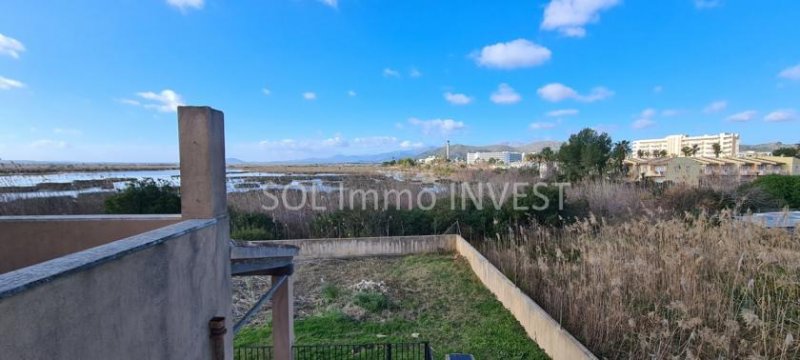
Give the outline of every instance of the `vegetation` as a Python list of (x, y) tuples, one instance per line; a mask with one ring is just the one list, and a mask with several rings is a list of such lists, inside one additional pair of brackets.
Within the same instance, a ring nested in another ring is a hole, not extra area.
[(774, 156), (798, 157), (800, 157), (800, 146), (796, 146), (798, 147), (782, 147), (773, 151), (772, 154)]
[[(530, 339), (517, 321), (476, 278), (464, 260), (454, 259), (452, 255), (421, 255), (417, 256), (350, 260), (345, 263), (333, 260), (327, 263), (303, 264), (295, 274), (295, 291), (298, 297), (303, 299), (295, 323), (296, 343), (303, 345), (326, 344), (361, 344), (429, 341), (438, 360), (446, 354), (456, 352), (471, 353), (478, 359), (546, 359), (544, 352)], [(235, 338), (235, 346), (241, 346), (271, 343), (271, 329), (268, 323), (243, 329)], [(333, 286), (338, 289), (335, 297), (326, 296), (325, 291)]]
[(285, 238), (283, 227), (269, 216), (262, 213), (251, 213), (241, 212), (229, 207), (230, 226), (232, 239), (247, 241), (260, 240), (273, 240)]
[(757, 187), (762, 189), (780, 201), (782, 206), (786, 206), (793, 209), (800, 209), (800, 176), (780, 175), (768, 175), (757, 178), (752, 184), (746, 185), (746, 187)]
[(177, 188), (165, 181), (155, 181), (151, 179), (145, 179), (132, 182), (124, 189), (111, 196), (105, 200), (105, 212), (111, 214), (179, 214), (181, 211), (180, 196)]
[(571, 135), (568, 141), (562, 145), (558, 153), (558, 159), (561, 165), (565, 178), (573, 182), (581, 180), (585, 178), (599, 178), (604, 175), (610, 159), (611, 158), (612, 140), (606, 133), (598, 134), (594, 129), (582, 129), (578, 134)]
[(766, 229), (761, 226), (735, 220), (726, 211), (719, 217), (709, 217), (705, 215), (660, 219), (645, 215), (616, 225), (592, 218), (561, 228), (530, 228), (520, 236), (502, 240), (488, 239), (476, 243), (483, 253), (567, 329), (602, 358), (764, 358), (787, 359), (800, 357), (800, 302), (800, 238), (785, 231)]
[(413, 167), (417, 165), (417, 161), (411, 158), (402, 158), (404, 159), (392, 160), (383, 162), (382, 165), (385, 166), (394, 166), (409, 167)]

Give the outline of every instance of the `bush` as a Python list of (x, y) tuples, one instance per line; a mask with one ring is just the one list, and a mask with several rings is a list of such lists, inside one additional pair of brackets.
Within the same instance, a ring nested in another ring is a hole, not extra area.
[(387, 296), (383, 293), (378, 291), (361, 291), (355, 294), (355, 299), (354, 303), (358, 306), (368, 311), (373, 313), (377, 313), (382, 311), (388, 309), (389, 303)]
[(753, 182), (753, 186), (759, 187), (780, 201), (783, 206), (787, 206), (794, 209), (800, 209), (800, 176), (780, 175), (768, 175), (759, 178)]
[(181, 211), (181, 202), (178, 188), (173, 186), (167, 182), (162, 180), (156, 181), (152, 179), (144, 179), (129, 183), (125, 189), (118, 192), (105, 200), (105, 212), (111, 214), (179, 214)]
[(231, 238), (237, 240), (249, 241), (264, 240), (275, 240), (284, 238), (283, 227), (269, 216), (262, 213), (250, 213), (240, 212), (233, 209), (229, 209)]

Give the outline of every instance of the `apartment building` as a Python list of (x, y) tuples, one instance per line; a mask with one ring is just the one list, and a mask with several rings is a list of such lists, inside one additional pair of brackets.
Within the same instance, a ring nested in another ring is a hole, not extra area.
[(498, 162), (502, 162), (505, 164), (509, 164), (519, 162), (523, 160), (523, 154), (518, 152), (501, 151), (499, 152), (475, 152), (467, 153), (467, 164), (473, 164), (481, 162), (488, 162), (493, 159)]
[(665, 150), (669, 156), (684, 156), (682, 150), (685, 146), (691, 148), (697, 144), (698, 148), (697, 157), (716, 157), (714, 150), (714, 144), (720, 144), (720, 157), (733, 157), (737, 156), (739, 152), (740, 140), (739, 134), (733, 133), (722, 133), (715, 135), (690, 136), (686, 135), (672, 135), (659, 139), (655, 139), (637, 140), (632, 143), (632, 152), (635, 157), (641, 151), (647, 154), (654, 154)]
[(708, 180), (718, 180), (722, 179), (737, 182), (747, 182), (759, 176), (772, 175), (800, 175), (800, 159), (788, 157), (770, 157), (746, 158), (722, 157), (674, 157), (647, 159), (634, 158), (626, 160), (626, 164), (630, 169), (629, 174), (639, 180), (647, 179), (657, 182), (666, 182), (683, 183), (693, 185), (698, 185)]

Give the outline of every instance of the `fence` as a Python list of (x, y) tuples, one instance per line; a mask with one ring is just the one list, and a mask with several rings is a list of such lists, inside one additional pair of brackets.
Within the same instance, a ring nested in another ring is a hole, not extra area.
[[(376, 344), (346, 345), (293, 345), (294, 360), (317, 360), (326, 359), (349, 360), (433, 360), (433, 354), (429, 342), (418, 342), (420, 343)], [(269, 346), (249, 346), (245, 347), (237, 347), (234, 352), (234, 359), (239, 360), (274, 360), (273, 348)]]

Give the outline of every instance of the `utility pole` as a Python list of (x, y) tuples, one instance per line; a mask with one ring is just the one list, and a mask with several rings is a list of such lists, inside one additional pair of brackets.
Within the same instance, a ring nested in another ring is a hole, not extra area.
[(449, 162), (450, 154), (450, 140), (446, 140), (446, 162)]

